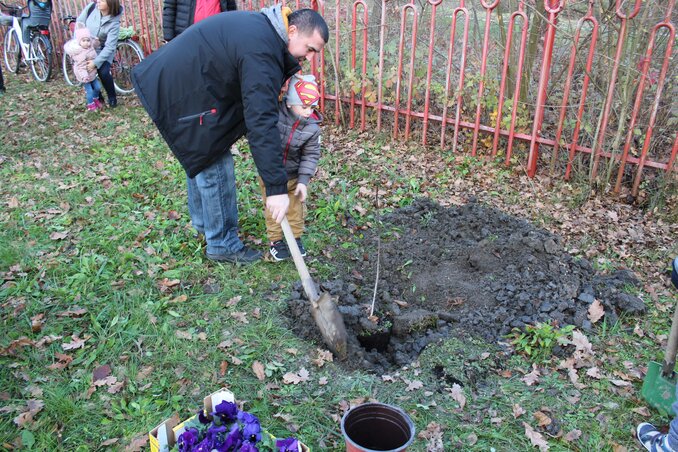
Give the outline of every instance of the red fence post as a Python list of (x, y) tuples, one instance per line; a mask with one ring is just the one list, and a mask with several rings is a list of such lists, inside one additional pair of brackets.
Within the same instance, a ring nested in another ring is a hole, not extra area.
[(545, 9), (548, 14), (548, 22), (544, 47), (544, 51), (536, 105), (536, 110), (533, 125), (527, 168), (529, 177), (533, 177), (536, 173), (539, 146), (537, 140), (541, 133), (543, 117), (547, 94), (547, 89), (551, 67), (556, 30), (556, 24), (557, 16), (564, 6), (564, 0), (544, 0)]
[(634, 8), (630, 14), (626, 14), (621, 11), (623, 0), (616, 0), (616, 14), (621, 20), (616, 52), (613, 67), (602, 116), (602, 121), (598, 132), (597, 138), (592, 150), (593, 156), (593, 163), (590, 176), (593, 180), (597, 175), (597, 170), (607, 127), (614, 94), (615, 86), (625, 38), (628, 20), (633, 18), (639, 13), (642, 0), (636, 0)]
[(469, 15), (464, 3), (464, 0), (460, 0), (460, 6), (453, 11), (448, 52), (446, 72), (445, 99), (443, 109), (441, 133), (441, 148), (444, 148), (445, 144), (446, 125), (447, 125), (448, 98), (451, 86), (451, 70), (453, 66), (454, 44), (455, 46), (457, 18), (460, 13), (464, 13), (464, 22), (462, 46), (460, 62), (459, 80), (457, 86), (456, 107), (455, 111), (453, 145), (452, 152), (456, 154), (461, 113), (461, 108), (463, 96), (462, 93), (464, 82), (464, 76), (466, 64), (469, 26)]
[(481, 4), (486, 10), (484, 37), (481, 61), (481, 67), (479, 84), (477, 98), (476, 112), (472, 146), (471, 155), (475, 156), (476, 154), (480, 123), (480, 119), (482, 108), (482, 102), (487, 64), (487, 58), (489, 46), (490, 33), (491, 15), (492, 11), (498, 6), (500, 0), (495, 0), (491, 3), (487, 3), (485, 0), (481, 0)]
[(438, 6), (443, 0), (427, 0), (432, 6), (429, 39), (428, 52), (427, 69), (425, 95), (424, 114), (423, 121), (422, 142), (423, 146), (427, 144), (427, 132), (429, 116), (430, 100), (430, 90), (432, 74), (432, 67), (435, 44), (435, 28), (437, 9)]
[(510, 17), (508, 30), (506, 38), (506, 46), (504, 54), (504, 61), (500, 85), (500, 89), (494, 135), (493, 141), (492, 156), (495, 157), (498, 151), (498, 146), (501, 127), (502, 113), (504, 102), (504, 95), (511, 51), (511, 41), (516, 20), (518, 17), (522, 18), (522, 28), (519, 52), (518, 68), (516, 74), (516, 81), (514, 89), (509, 136), (509, 140), (506, 153), (506, 165), (510, 160), (511, 152), (513, 141), (513, 135), (515, 131), (515, 124), (517, 113), (517, 108), (519, 99), (525, 51), (527, 39), (527, 34), (529, 26), (527, 15), (523, 12), (524, 2), (521, 0), (518, 11), (514, 12)]

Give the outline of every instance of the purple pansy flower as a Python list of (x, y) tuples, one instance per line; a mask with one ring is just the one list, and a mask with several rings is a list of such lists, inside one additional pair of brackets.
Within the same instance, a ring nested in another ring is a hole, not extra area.
[(238, 449), (242, 443), (242, 434), (240, 431), (239, 425), (236, 422), (231, 428), (229, 432), (224, 441), (219, 445), (214, 446), (218, 451), (223, 452), (235, 450), (239, 450)]
[(276, 439), (276, 446), (279, 452), (298, 452), (299, 449), (298, 440), (292, 437), (284, 439)]
[(258, 452), (258, 448), (252, 443), (248, 441), (245, 441), (241, 446), (239, 450), (239, 452)]
[(177, 444), (180, 452), (189, 452), (193, 450), (193, 446), (197, 444), (199, 439), (199, 433), (197, 429), (193, 428), (189, 428), (182, 433), (177, 440)]
[(212, 422), (211, 421), (205, 414), (204, 410), (202, 409), (200, 410), (199, 410), (197, 414), (199, 422), (202, 424), (209, 424)]
[(238, 413), (237, 405), (232, 402), (224, 401), (216, 406), (215, 410), (212, 414), (212, 416), (218, 417), (223, 425), (229, 424), (237, 419)]
[(192, 452), (211, 452), (213, 448), (211, 443), (209, 439), (207, 438), (206, 438), (190, 450), (192, 450)]
[(255, 443), (261, 439), (261, 427), (259, 421), (257, 417), (246, 412), (240, 412), (238, 416), (239, 421), (243, 423), (243, 435), (245, 440)]

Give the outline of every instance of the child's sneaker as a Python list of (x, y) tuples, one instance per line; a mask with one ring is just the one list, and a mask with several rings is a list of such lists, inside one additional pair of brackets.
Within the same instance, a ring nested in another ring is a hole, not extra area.
[(97, 110), (98, 109), (102, 109), (103, 107), (103, 105), (101, 101), (97, 98), (95, 98), (93, 102), (95, 105)]
[(642, 423), (637, 426), (636, 431), (638, 440), (647, 451), (656, 452), (675, 452), (675, 449), (670, 446), (668, 442), (668, 434), (661, 434), (659, 430), (656, 427), (649, 423)]
[(93, 103), (87, 104), (87, 110), (90, 111), (95, 111), (97, 110), (97, 106), (95, 102), (91, 102)]
[(301, 238), (297, 238), (295, 239), (299, 249), (301, 256), (304, 257), (306, 256), (306, 251), (302, 243)]
[(281, 261), (289, 258), (290, 254), (289, 250), (285, 242), (281, 240), (271, 243), (269, 252), (275, 261)]

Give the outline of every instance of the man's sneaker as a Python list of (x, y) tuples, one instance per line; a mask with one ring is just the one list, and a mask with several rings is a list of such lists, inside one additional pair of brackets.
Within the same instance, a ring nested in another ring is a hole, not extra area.
[(305, 249), (301, 240), (301, 238), (297, 238), (295, 239), (301, 255), (303, 257), (307, 256), (305, 255), (307, 254)]
[(291, 255), (288, 247), (283, 240), (279, 240), (271, 243), (269, 251), (272, 257), (276, 261), (280, 261), (288, 259)]
[(251, 264), (261, 259), (262, 253), (257, 250), (249, 248), (245, 246), (240, 251), (233, 253), (219, 254), (205, 253), (208, 259), (218, 262), (225, 262), (237, 264)]
[(668, 442), (668, 434), (661, 434), (659, 430), (656, 427), (649, 423), (642, 423), (637, 426), (636, 431), (638, 440), (647, 451), (656, 452), (675, 452), (675, 449), (670, 446)]

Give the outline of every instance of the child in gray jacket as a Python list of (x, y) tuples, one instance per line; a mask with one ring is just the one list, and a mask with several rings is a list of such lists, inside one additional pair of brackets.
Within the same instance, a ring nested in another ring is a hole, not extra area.
[[(302, 255), (307, 255), (300, 238), (304, 231), (305, 215), (305, 202), (310, 180), (315, 174), (320, 156), (320, 124), (322, 120), (321, 114), (313, 109), (318, 105), (320, 94), (313, 75), (295, 76), (290, 79), (287, 92), (280, 105), (278, 127), (281, 137), (283, 158), (288, 178), (288, 192), (290, 203), (287, 217)], [(270, 244), (270, 253), (275, 262), (289, 258), (291, 254), (284, 241), (281, 226), (265, 211), (267, 233)], [(266, 200), (265, 189), (260, 178), (260, 184), (265, 205)]]

